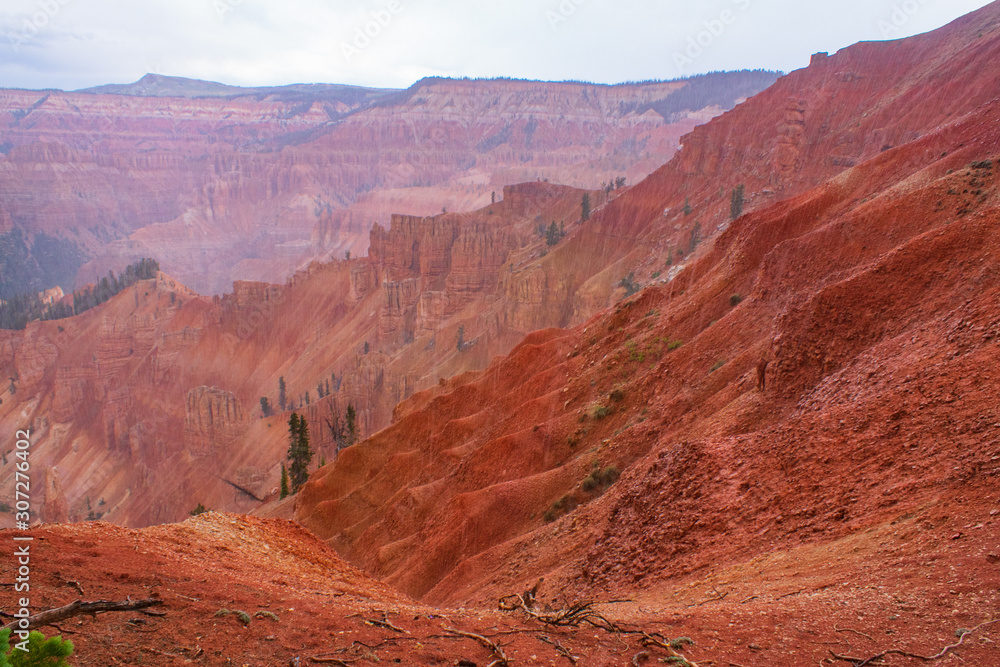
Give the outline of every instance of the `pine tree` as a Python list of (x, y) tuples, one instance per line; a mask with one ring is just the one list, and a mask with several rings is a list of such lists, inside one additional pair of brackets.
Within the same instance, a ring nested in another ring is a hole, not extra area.
[(317, 393), (318, 399), (321, 399), (325, 397), (323, 383), (321, 380), (317, 385)]
[(590, 219), (591, 213), (591, 205), (589, 193), (585, 193), (583, 196), (581, 206), (581, 220), (586, 221)]
[(309, 477), (308, 466), (312, 459), (313, 455), (309, 445), (308, 421), (294, 412), (289, 419), (289, 443), (288, 458), (290, 462), (289, 471), (289, 478), (292, 494), (297, 493), (301, 486), (305, 484)]
[(31, 631), (26, 642), (27, 651), (23, 651), (15, 647), (11, 652), (10, 641), (11, 630), (5, 628), (0, 631), (0, 667), (69, 667), (69, 663), (63, 659), (72, 656), (74, 646), (71, 641), (64, 640), (59, 636), (47, 638), (41, 632)]
[(552, 221), (547, 231), (546, 238), (546, 242), (548, 246), (553, 246), (559, 243), (561, 236), (556, 222)]
[(285, 498), (289, 495), (289, 479), (287, 469), (284, 463), (282, 463), (281, 468), (280, 495), (281, 500)]
[(284, 378), (285, 377), (279, 377), (279, 394), (278, 401), (280, 409), (284, 412), (287, 408), (286, 384)]
[(731, 197), (731, 217), (734, 221), (742, 215), (744, 204), (744, 196), (745, 186), (742, 184), (734, 188)]
[(269, 417), (273, 415), (273, 409), (271, 406), (267, 397), (261, 397), (260, 401), (263, 418)]
[(305, 401), (305, 405), (310, 405), (311, 401), (310, 397), (310, 393), (306, 390), (304, 399)]
[(459, 352), (463, 351), (465, 344), (465, 329), (464, 325), (460, 325), (457, 331), (456, 336), (456, 347)]
[(356, 411), (353, 405), (349, 403), (346, 413), (347, 443), (348, 446), (354, 445), (357, 441), (358, 437), (357, 418)]

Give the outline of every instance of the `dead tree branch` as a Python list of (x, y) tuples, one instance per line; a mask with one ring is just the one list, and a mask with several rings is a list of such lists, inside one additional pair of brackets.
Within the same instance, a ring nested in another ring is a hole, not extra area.
[[(84, 602), (78, 600), (66, 606), (44, 611), (29, 617), (28, 622), (28, 630), (54, 624), (84, 614), (93, 615), (110, 612), (138, 611), (163, 604), (162, 600), (152, 599), (117, 602), (104, 601)], [(15, 630), (19, 626), (20, 620), (5, 625), (5, 629)]]
[(931, 656), (925, 656), (900, 649), (889, 649), (866, 659), (862, 659), (839, 655), (830, 651), (834, 658), (841, 661), (850, 662), (856, 667), (866, 667), (880, 660), (889, 655), (898, 655), (928, 662), (936, 661), (944, 657), (950, 652), (960, 647), (966, 638), (983, 628), (996, 623), (1000, 623), (1000, 619), (996, 619), (981, 624), (970, 630), (963, 631), (958, 642), (944, 647), (937, 653)]

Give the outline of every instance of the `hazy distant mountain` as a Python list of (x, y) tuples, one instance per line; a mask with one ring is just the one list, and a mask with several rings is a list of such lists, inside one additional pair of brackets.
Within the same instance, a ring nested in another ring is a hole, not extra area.
[(73, 91), (79, 93), (116, 95), (140, 97), (173, 97), (193, 99), (200, 98), (227, 98), (276, 96), (281, 100), (308, 99), (330, 101), (341, 101), (353, 105), (366, 98), (375, 99), (398, 91), (394, 89), (379, 89), (337, 84), (297, 84), (269, 87), (242, 87), (195, 79), (162, 75), (150, 73), (132, 84), (110, 84)]

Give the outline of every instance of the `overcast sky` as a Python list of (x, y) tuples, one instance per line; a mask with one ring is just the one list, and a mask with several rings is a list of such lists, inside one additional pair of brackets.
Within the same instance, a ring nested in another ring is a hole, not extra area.
[(931, 30), (989, 3), (979, 0), (644, 0), (3, 0), (0, 19), (0, 87), (75, 89), (99, 84), (132, 82), (149, 72), (250, 86), (311, 82), (343, 83), (385, 87), (405, 87), (425, 76), (513, 77), (552, 80), (576, 79), (607, 83), (651, 79), (668, 79), (714, 70), (764, 68), (790, 71), (807, 65), (810, 54), (819, 51), (833, 52), (858, 41), (903, 37)]

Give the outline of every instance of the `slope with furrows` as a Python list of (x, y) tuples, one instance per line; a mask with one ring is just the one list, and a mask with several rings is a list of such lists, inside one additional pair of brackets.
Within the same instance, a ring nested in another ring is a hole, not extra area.
[[(820, 173), (821, 184), (771, 205), (762, 204), (733, 223), (668, 283), (650, 288), (571, 331), (541, 331), (481, 373), (463, 377), (399, 406), (398, 422), (322, 470), (297, 500), (296, 517), (356, 564), (409, 593), (434, 602), (480, 602), (529, 586), (542, 575), (555, 590), (628, 595), (646, 587), (775, 550), (845, 538), (940, 503), (965, 503), (980, 516), (988, 513), (1000, 455), (1000, 426), (993, 405), (1000, 280), (996, 147), (1000, 144), (1000, 112), (974, 99), (960, 120), (948, 106), (922, 136), (894, 149), (863, 148), (859, 165)], [(948, 54), (961, 76), (975, 76), (968, 63), (997, 46), (997, 32), (966, 42), (1000, 11), (997, 4), (917, 41), (922, 73), (934, 53)], [(687, 147), (670, 165), (612, 202), (553, 255), (577, 252), (627, 213), (640, 210), (686, 160)], [(705, 136), (759, 113), (770, 91), (699, 131)], [(826, 62), (792, 77), (827, 80)], [(991, 548), (984, 534), (962, 532), (979, 549)], [(896, 58), (912, 45), (885, 44), (885, 54)], [(935, 114), (924, 108), (916, 117), (927, 126)], [(977, 90), (990, 95), (992, 69)], [(765, 368), (766, 388), (758, 389), (758, 368)]]

